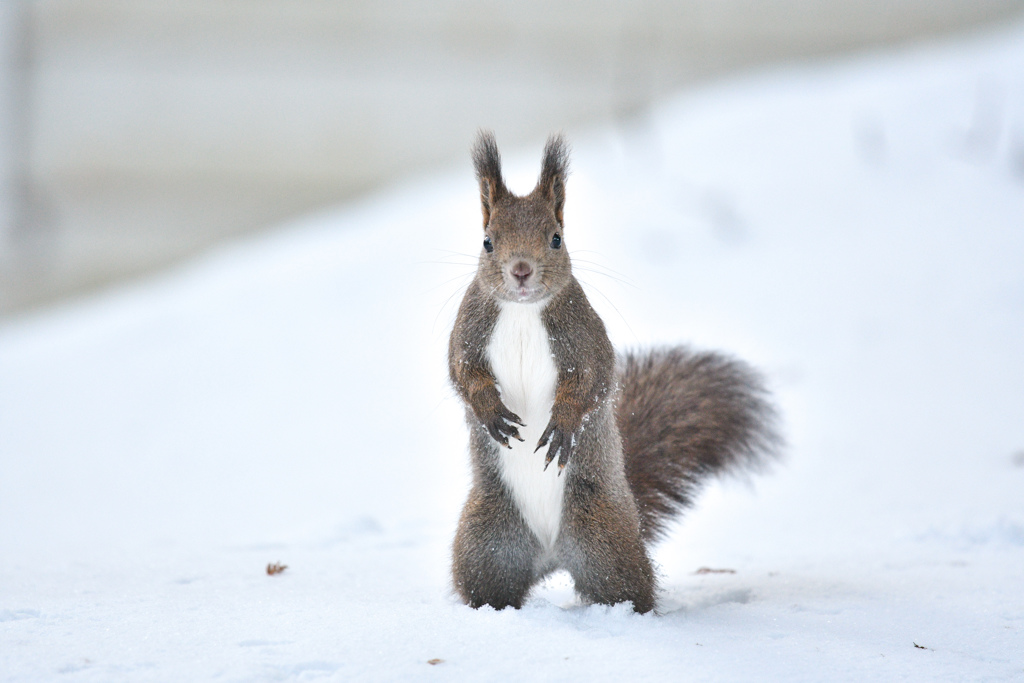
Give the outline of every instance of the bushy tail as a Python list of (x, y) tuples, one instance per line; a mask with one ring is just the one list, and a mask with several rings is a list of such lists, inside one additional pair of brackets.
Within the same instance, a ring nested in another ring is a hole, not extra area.
[(620, 357), (618, 367), (620, 390), (616, 411), (618, 425), (623, 441), (626, 475), (641, 512), (643, 538), (649, 542), (661, 536), (671, 518), (692, 504), (694, 496), (711, 475), (744, 468), (757, 469), (777, 453), (782, 441), (776, 430), (776, 415), (760, 376), (746, 364), (714, 353), (696, 353), (680, 346), (626, 354)]

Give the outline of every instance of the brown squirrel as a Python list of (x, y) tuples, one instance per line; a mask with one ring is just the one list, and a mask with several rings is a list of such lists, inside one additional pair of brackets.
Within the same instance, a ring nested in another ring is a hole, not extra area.
[(776, 451), (775, 415), (759, 376), (746, 365), (713, 353), (695, 353), (678, 346), (617, 357), (603, 325), (574, 276), (563, 236), (563, 212), (569, 152), (561, 135), (547, 140), (538, 185), (528, 196), (516, 196), (505, 187), (497, 144), (492, 133), (480, 132), (473, 153), (483, 212), (484, 240), (476, 275), (461, 303), (449, 341), (450, 380), (466, 406), (472, 461), (472, 487), (462, 513), (453, 547), (453, 578), (456, 591), (470, 606), (520, 607), (533, 585), (560, 567), (571, 574), (578, 595), (587, 602), (613, 604), (629, 600), (637, 612), (646, 613), (655, 607), (655, 575), (645, 546), (662, 535), (669, 519), (691, 504), (695, 492), (710, 475), (747, 465), (758, 465)]

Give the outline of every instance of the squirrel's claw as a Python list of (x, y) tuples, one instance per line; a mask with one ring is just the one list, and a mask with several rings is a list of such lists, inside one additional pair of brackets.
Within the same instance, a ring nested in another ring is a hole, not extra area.
[(554, 456), (558, 449), (558, 447), (553, 443), (551, 448), (548, 451), (545, 457), (544, 471), (546, 471), (548, 467), (553, 460)]
[(571, 455), (572, 437), (566, 434), (562, 429), (552, 422), (548, 426), (542, 435), (535, 452), (550, 442), (545, 458), (544, 470), (546, 470), (557, 454), (559, 455), (558, 465), (560, 472), (566, 465)]
[(525, 441), (525, 439), (521, 437), (519, 432), (517, 428), (510, 424), (504, 425), (504, 430), (507, 435), (520, 441), (521, 442)]
[(549, 439), (551, 439), (557, 427), (553, 421), (548, 423), (548, 425), (542, 434), (535, 449), (535, 453), (548, 443)]
[(509, 410), (503, 404), (499, 409), (499, 416), (510, 423), (525, 427), (526, 425), (524, 424), (519, 416)]
[[(503, 414), (499, 414), (494, 417), (485, 424), (488, 433), (499, 443), (505, 447), (511, 449), (512, 447), (509, 443), (509, 438), (515, 438), (521, 442), (524, 441), (515, 425), (511, 424), (512, 420)], [(505, 409), (501, 412), (507, 413), (517, 420), (519, 418)], [(520, 426), (526, 426), (520, 422)]]
[(561, 450), (559, 457), (558, 463), (559, 473), (565, 468), (568, 463), (571, 452), (571, 446), (568, 442)]
[(490, 436), (505, 447), (511, 449), (511, 447), (508, 441), (508, 437), (502, 433), (498, 417), (485, 425), (486, 428)]

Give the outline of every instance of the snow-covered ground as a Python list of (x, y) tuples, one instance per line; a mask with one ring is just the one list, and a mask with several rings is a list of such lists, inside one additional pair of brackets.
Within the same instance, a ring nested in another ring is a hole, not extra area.
[[(7, 680), (397, 679), (924, 680), (1024, 679), (1024, 24), (997, 34), (824, 66), (776, 69), (685, 92), (627, 128), (576, 135), (565, 239), (589, 294), (618, 346), (682, 342), (734, 352), (766, 370), (783, 411), (789, 444), (786, 461), (765, 477), (715, 484), (656, 553), (661, 575), (660, 615), (637, 616), (628, 607), (578, 606), (564, 574), (549, 580), (522, 611), (471, 610), (454, 600), (448, 584), (448, 548), (469, 477), (461, 410), (445, 381), (445, 339), (480, 243), (477, 199), (468, 159), (464, 166), (210, 255), (171, 274), (0, 326), (0, 678)], [(538, 173), (540, 140), (535, 149), (505, 150), (511, 187), (526, 192)], [(289, 569), (268, 577), (266, 564), (280, 561)], [(696, 574), (704, 566), (736, 572)]]

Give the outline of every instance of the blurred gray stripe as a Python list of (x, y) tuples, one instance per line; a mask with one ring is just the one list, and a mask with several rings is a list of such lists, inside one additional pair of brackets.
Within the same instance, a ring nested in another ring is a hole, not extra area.
[[(7, 3), (1, 16), (6, 56), (21, 37), (30, 37), (32, 61), (24, 88), (6, 87), (0, 115), (15, 122), (7, 131), (2, 162), (6, 178), (32, 178), (28, 194), (4, 187), (8, 230), (0, 252), (0, 314), (166, 263), (225, 237), (271, 225), (289, 216), (353, 196), (402, 175), (462, 159), (477, 126), (494, 127), (506, 148), (542, 138), (549, 131), (596, 120), (625, 119), (685, 84), (752, 64), (816, 56), (952, 30), (1020, 13), (1024, 0), (866, 0), (861, 2), (725, 0), (599, 2), (456, 0), (381, 3), (275, 0), (145, 2), (125, 0), (34, 1), (22, 27)], [(13, 83), (11, 60), (4, 58), (4, 84)]]

